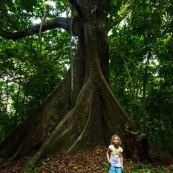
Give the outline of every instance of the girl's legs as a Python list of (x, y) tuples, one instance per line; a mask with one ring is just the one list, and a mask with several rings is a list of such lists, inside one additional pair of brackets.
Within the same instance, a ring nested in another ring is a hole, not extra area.
[(116, 173), (115, 167), (111, 166), (110, 165), (109, 172), (110, 173)]
[(122, 169), (120, 168), (114, 168), (116, 169), (116, 173), (122, 173)]
[(109, 173), (122, 173), (122, 169), (120, 168), (116, 168), (112, 166), (110, 166), (109, 171)]

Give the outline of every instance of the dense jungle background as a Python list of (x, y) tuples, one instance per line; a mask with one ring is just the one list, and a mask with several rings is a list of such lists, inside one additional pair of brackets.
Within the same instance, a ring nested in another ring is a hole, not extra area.
[[(136, 133), (146, 134), (149, 144), (169, 157), (173, 156), (173, 61), (173, 4), (171, 0), (136, 0), (127, 1), (115, 0), (109, 1), (104, 1), (109, 3), (109, 8), (107, 14), (107, 26), (100, 26), (100, 28), (107, 28), (107, 32), (109, 47), (109, 80), (105, 77), (108, 84), (116, 98), (130, 119), (132, 123), (137, 129)], [(0, 144), (36, 110), (41, 106), (60, 82), (65, 79), (66, 74), (70, 72), (72, 77), (73, 57), (76, 57), (76, 52), (80, 54), (78, 50), (80, 44), (79, 40), (85, 40), (82, 36), (77, 34), (78, 30), (75, 23), (82, 14), (79, 7), (85, 8), (81, 4), (87, 5), (85, 1), (79, 1), (55, 0), (49, 0), (45, 1), (37, 0), (13, 0), (5, 1), (1, 0), (0, 13), (0, 114)], [(84, 14), (90, 10), (90, 16), (97, 14), (99, 0), (91, 2)], [(55, 21), (56, 18), (68, 18), (69, 25), (65, 26), (62, 21)], [(69, 107), (72, 108), (75, 104), (77, 96), (79, 92), (77, 93)], [(149, 152), (150, 157), (154, 157), (155, 153)], [(3, 155), (0, 155), (0, 161), (3, 161)], [(72, 87), (72, 80), (67, 84)], [(102, 74), (106, 76), (107, 72)], [(62, 101), (62, 107), (65, 106)], [(101, 25), (98, 20), (98, 25)]]

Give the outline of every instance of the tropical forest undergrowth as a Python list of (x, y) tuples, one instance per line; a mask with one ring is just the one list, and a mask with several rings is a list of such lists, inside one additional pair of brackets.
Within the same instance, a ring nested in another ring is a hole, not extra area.
[[(55, 155), (49, 156), (48, 156), (44, 159), (40, 160), (38, 164), (34, 166), (31, 162), (30, 165), (32, 168), (32, 173), (78, 173), (76, 172), (83, 173), (107, 173), (108, 171), (109, 166), (107, 163), (105, 154), (106, 150), (106, 146), (98, 146), (92, 151), (88, 151), (78, 152), (74, 154), (68, 154), (59, 153)], [(167, 165), (163, 165), (147, 163), (146, 164), (142, 163), (134, 163), (129, 159), (124, 158), (124, 169), (123, 173), (173, 173), (173, 164)], [(30, 159), (28, 158), (23, 158), (13, 163), (12, 165), (0, 170), (0, 173), (19, 173), (21, 169), (25, 164), (26, 160)]]

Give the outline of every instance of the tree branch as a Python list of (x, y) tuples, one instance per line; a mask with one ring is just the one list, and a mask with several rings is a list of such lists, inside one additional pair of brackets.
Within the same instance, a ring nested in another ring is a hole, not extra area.
[[(38, 25), (35, 25), (23, 30), (24, 31), (14, 32), (9, 32), (1, 29), (0, 32), (0, 36), (4, 37), (5, 38), (14, 40), (14, 41), (21, 38), (35, 34), (39, 34), (40, 24), (36, 24)], [(41, 31), (44, 32), (48, 30), (54, 29), (57, 28), (61, 28), (67, 31), (70, 31), (70, 19), (68, 18), (60, 17), (58, 18), (57, 18), (47, 21), (43, 24), (42, 29)]]
[(132, 6), (133, 5), (127, 4), (125, 8), (121, 13), (122, 14), (118, 15), (118, 18), (114, 20), (111, 21), (111, 29), (114, 25), (115, 26), (121, 22), (127, 15), (127, 13), (128, 15), (132, 8)]

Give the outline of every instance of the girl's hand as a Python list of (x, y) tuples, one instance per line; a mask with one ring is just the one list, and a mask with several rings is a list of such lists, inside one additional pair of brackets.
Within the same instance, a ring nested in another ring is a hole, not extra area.
[(123, 164), (121, 167), (122, 171), (124, 168)]
[(111, 166), (111, 161), (109, 160), (108, 161), (108, 162)]

